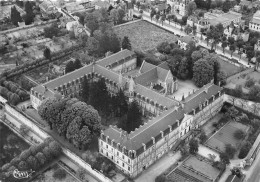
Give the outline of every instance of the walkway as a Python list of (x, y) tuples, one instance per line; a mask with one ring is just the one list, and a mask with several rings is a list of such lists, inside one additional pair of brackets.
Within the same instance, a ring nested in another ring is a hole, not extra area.
[(220, 154), (215, 151), (207, 147), (200, 144), (199, 143), (199, 147), (198, 154), (206, 158), (211, 159), (209, 155), (209, 154), (214, 155), (216, 156), (215, 161), (219, 161), (220, 160), (219, 155)]
[(138, 178), (133, 181), (138, 182), (151, 182), (155, 181), (155, 178), (164, 172), (171, 166), (178, 161), (181, 157), (180, 151), (174, 153), (171, 151), (169, 151), (169, 153), (164, 155), (164, 156), (142, 173)]

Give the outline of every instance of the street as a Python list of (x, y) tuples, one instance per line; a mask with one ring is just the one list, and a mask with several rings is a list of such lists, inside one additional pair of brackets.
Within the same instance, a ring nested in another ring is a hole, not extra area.
[(247, 172), (246, 170), (245, 173), (246, 175), (245, 182), (259, 182), (260, 180), (260, 157), (259, 152), (255, 160), (252, 165)]

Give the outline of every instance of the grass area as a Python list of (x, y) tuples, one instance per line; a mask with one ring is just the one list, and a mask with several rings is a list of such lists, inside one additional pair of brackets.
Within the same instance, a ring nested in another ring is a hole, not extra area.
[(160, 43), (164, 41), (172, 42), (176, 42), (178, 38), (171, 33), (170, 33), (148, 22), (144, 21), (137, 21), (139, 22), (130, 23), (128, 24), (115, 27), (114, 29), (117, 35), (118, 35), (122, 40), (124, 36), (128, 36), (130, 40), (132, 46), (134, 50), (144, 51), (149, 50), (154, 48)]
[(212, 166), (212, 165), (202, 160), (200, 160), (197, 158), (193, 156), (189, 157), (184, 163), (184, 165), (188, 166), (201, 173), (213, 179), (216, 179), (220, 172), (219, 170), (213, 167)]
[(225, 152), (225, 146), (226, 144), (230, 144), (235, 147), (238, 148), (240, 145), (242, 141), (243, 140), (238, 140), (234, 138), (234, 132), (240, 129), (244, 131), (245, 133), (248, 131), (249, 127), (240, 123), (233, 121), (232, 121), (227, 124), (221, 129), (212, 136), (206, 143), (206, 144), (214, 149), (219, 150), (222, 152)]
[(54, 165), (50, 168), (49, 168), (40, 175), (36, 177), (37, 178), (32, 181), (36, 182), (40, 182), (44, 181), (45, 182), (78, 182), (78, 180), (77, 180), (71, 175), (67, 172), (66, 171), (66, 175), (64, 179), (58, 179), (53, 177), (54, 172), (59, 169), (63, 169), (58, 165), (56, 164)]
[(219, 59), (220, 66), (222, 71), (223, 71), (227, 74), (227, 78), (228, 77), (237, 73), (241, 71), (241, 68), (235, 65), (221, 59)]
[(5, 125), (4, 124), (0, 122), (0, 145), (0, 166), (2, 166), (7, 163), (11, 161), (14, 157), (19, 156), (21, 152), (30, 147), (30, 145), (17, 135)]

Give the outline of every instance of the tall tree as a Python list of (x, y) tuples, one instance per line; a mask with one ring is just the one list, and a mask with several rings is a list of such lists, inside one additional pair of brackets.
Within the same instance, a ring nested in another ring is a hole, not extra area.
[(127, 131), (129, 134), (130, 132), (135, 130), (135, 128), (138, 128), (142, 123), (142, 114), (139, 106), (137, 102), (137, 101), (134, 100), (130, 105), (127, 113), (127, 117), (125, 123), (123, 125), (123, 130)]
[(197, 6), (195, 2), (194, 1), (190, 1), (192, 2), (189, 2), (187, 6), (187, 10), (188, 16), (192, 15), (197, 8)]
[(191, 139), (189, 143), (189, 152), (192, 154), (196, 154), (198, 151), (198, 146), (199, 148), (198, 141), (195, 139)]
[(117, 17), (118, 21), (118, 23), (121, 24), (125, 21), (123, 20), (125, 16), (125, 11), (122, 9), (118, 9), (117, 12), (118, 19)]
[(99, 24), (97, 14), (91, 13), (87, 13), (84, 20), (84, 24), (90, 29), (90, 33), (92, 37), (94, 32), (94, 31), (98, 29), (99, 28)]
[(223, 49), (223, 54), (224, 52), (224, 51), (227, 46), (227, 42), (225, 41), (223, 41), (221, 45), (221, 46)]
[(82, 65), (80, 60), (78, 59), (77, 59), (72, 63), (74, 64), (74, 68), (75, 70), (80, 68), (84, 65)]
[(198, 87), (201, 87), (206, 84), (210, 82), (214, 77), (214, 70), (212, 66), (208, 63), (209, 62), (203, 59), (201, 59), (194, 63), (193, 70), (193, 80)]
[(122, 89), (120, 89), (116, 96), (116, 114), (119, 114), (119, 116), (122, 116), (127, 113), (128, 109), (128, 106), (127, 99)]
[(84, 79), (82, 83), (81, 97), (83, 101), (87, 103), (89, 98), (90, 83), (89, 82), (87, 79)]
[(12, 23), (16, 26), (18, 26), (18, 22), (21, 22), (22, 20), (22, 19), (19, 12), (17, 10), (15, 6), (14, 5), (11, 9), (11, 19)]
[(65, 71), (66, 74), (75, 70), (73, 61), (70, 61), (66, 64)]
[(130, 41), (128, 37), (126, 36), (125, 35), (122, 41), (122, 48), (125, 49), (131, 50), (132, 49)]
[(33, 5), (31, 1), (26, 1), (25, 6), (25, 11), (26, 13), (24, 17), (25, 24), (27, 25), (31, 24), (34, 20), (35, 14), (34, 16), (33, 9)]
[(188, 68), (189, 66), (188, 61), (186, 57), (182, 58), (182, 59), (179, 66), (177, 76), (179, 79), (183, 79), (183, 80), (187, 79), (189, 74), (189, 70)]
[(47, 46), (44, 50), (43, 54), (45, 58), (51, 60), (51, 51)]
[(229, 48), (231, 52), (231, 58), (233, 54), (233, 53), (236, 49), (236, 48), (235, 44), (231, 44)]

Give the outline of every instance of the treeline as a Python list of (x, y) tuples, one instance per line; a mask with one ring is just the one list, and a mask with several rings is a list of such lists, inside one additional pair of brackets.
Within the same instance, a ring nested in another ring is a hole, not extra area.
[(93, 137), (98, 136), (100, 133), (101, 127), (100, 123), (101, 119), (97, 111), (91, 106), (86, 104), (87, 103), (82, 102), (75, 98), (62, 98), (58, 99), (54, 98), (51, 98), (44, 100), (42, 104), (38, 107), (38, 112), (42, 119), (48, 122), (50, 128), (55, 130), (59, 135), (64, 137), (72, 143), (77, 147), (81, 149), (86, 147)]
[(0, 95), (7, 99), (10, 104), (15, 105), (16, 105), (22, 101), (29, 99), (29, 94), (18, 86), (18, 85), (11, 81), (7, 81), (3, 79), (1, 79), (0, 84), (1, 84), (0, 89)]
[(62, 150), (59, 144), (51, 138), (48, 138), (44, 140), (44, 142), (38, 145), (34, 146), (32, 146), (28, 149), (24, 151), (18, 156), (13, 159), (8, 163), (2, 166), (1, 171), (1, 176), (4, 181), (9, 182), (18, 182), (22, 180), (14, 178), (13, 173), (16, 168), (20, 171), (32, 170), (37, 172), (37, 171), (41, 169), (48, 164), (52, 162), (53, 159), (55, 159), (61, 155)]

